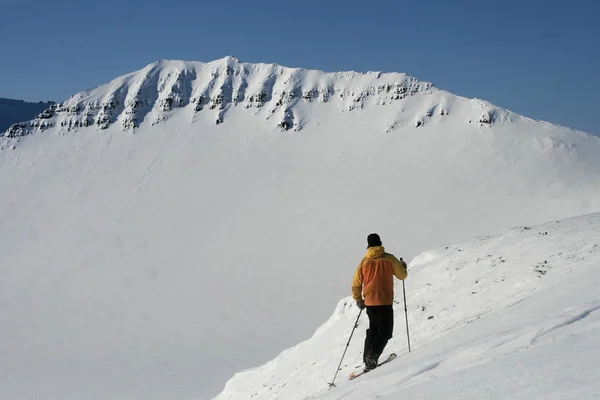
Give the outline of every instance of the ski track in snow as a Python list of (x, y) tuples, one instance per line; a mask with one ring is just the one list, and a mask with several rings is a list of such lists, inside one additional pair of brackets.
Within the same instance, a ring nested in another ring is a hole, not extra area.
[(160, 147), (156, 155), (152, 160), (146, 171), (142, 176), (137, 184), (134, 189), (134, 192), (138, 192), (142, 190), (144, 186), (148, 183), (157, 170), (164, 161), (166, 154), (174, 140), (175, 140), (180, 129), (173, 128), (169, 134), (169, 139), (167, 143)]

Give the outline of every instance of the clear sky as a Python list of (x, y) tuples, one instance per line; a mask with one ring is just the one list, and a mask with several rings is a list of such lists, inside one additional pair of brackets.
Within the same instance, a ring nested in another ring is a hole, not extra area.
[(0, 97), (30, 100), (64, 100), (72, 94), (101, 84), (159, 59), (178, 59), (208, 61), (232, 55), (245, 62), (264, 62), (329, 71), (345, 70), (405, 72), (461, 96), (481, 98), (527, 116), (568, 126), (600, 135), (600, 119), (596, 113), (600, 104), (600, 0), (502, 0), (356, 1), (304, 0), (300, 1), (266, 0), (239, 1), (163, 0), (0, 0)]

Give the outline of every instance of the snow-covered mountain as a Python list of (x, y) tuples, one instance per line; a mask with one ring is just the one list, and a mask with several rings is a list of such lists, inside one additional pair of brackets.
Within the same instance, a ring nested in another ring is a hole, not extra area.
[(353, 270), (363, 254), (366, 234), (378, 231), (391, 252), (408, 259), (425, 250), (478, 235), (491, 234), (516, 225), (532, 224), (600, 211), (600, 138), (526, 118), (485, 102), (458, 97), (403, 74), (324, 73), (264, 64), (247, 64), (228, 58), (208, 63), (162, 61), (55, 105), (39, 118), (11, 127), (0, 141), (0, 302), (11, 306), (0, 308), (0, 348), (0, 398), (89, 399), (120, 399), (211, 398), (236, 371), (259, 365), (310, 336), (329, 315), (339, 299), (347, 295)]
[(38, 103), (26, 102), (21, 100), (17, 100), (2, 98), (0, 98), (0, 132), (3, 132), (15, 123), (22, 121), (28, 120), (35, 117), (51, 106), (51, 103), (39, 102)]
[[(374, 72), (363, 74), (353, 72), (331, 73), (284, 67), (274, 64), (244, 64), (231, 56), (210, 63), (175, 61), (161, 61), (151, 64), (139, 71), (120, 77), (101, 87), (74, 95), (62, 104), (54, 105), (33, 121), (16, 124), (6, 132), (5, 136), (20, 136), (58, 126), (68, 130), (95, 125), (103, 130), (114, 124), (126, 129), (136, 128), (144, 124), (156, 124), (168, 119), (175, 109), (183, 109), (188, 120), (192, 121), (201, 110), (210, 116), (216, 125), (227, 120), (228, 111), (236, 107), (248, 109), (248, 114), (258, 114), (270, 121), (266, 125), (275, 128), (300, 130), (311, 118), (298, 103), (335, 103), (340, 112), (364, 109), (368, 107), (391, 105), (399, 115), (390, 114), (383, 123), (387, 132), (407, 123), (419, 127), (433, 119), (439, 122), (451, 112), (458, 99), (448, 93), (432, 89), (432, 83), (421, 82), (405, 74)], [(511, 114), (486, 102), (470, 101), (472, 109), (464, 123), (493, 124), (496, 120), (509, 121)], [(410, 101), (414, 95), (428, 95), (416, 101)], [(415, 104), (417, 109), (405, 110)]]
[(399, 359), (352, 382), (348, 381), (349, 372), (362, 370), (361, 354), (368, 318), (363, 314), (336, 380), (336, 388), (328, 389), (359, 312), (350, 296), (342, 300), (329, 320), (318, 329), (312, 338), (284, 352), (264, 366), (235, 375), (217, 399), (390, 399), (410, 398), (429, 399), (592, 399), (600, 396), (597, 367), (600, 351), (598, 336), (600, 332), (600, 300), (597, 289), (600, 279), (600, 213), (533, 227), (517, 227), (501, 235), (481, 237), (420, 254), (410, 264), (410, 279), (406, 281), (412, 352), (408, 353), (402, 286), (396, 283), (395, 334), (383, 356), (393, 351), (401, 355)]

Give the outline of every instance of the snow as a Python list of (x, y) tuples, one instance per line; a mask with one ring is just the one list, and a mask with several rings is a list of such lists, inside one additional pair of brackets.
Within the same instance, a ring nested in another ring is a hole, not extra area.
[[(600, 138), (526, 118), (481, 101), (460, 98), (402, 74), (325, 73), (263, 64), (248, 64), (229, 58), (209, 63), (162, 61), (60, 103), (44, 121), (28, 121), (23, 129), (0, 140), (0, 294), (0, 314), (0, 399), (203, 399), (215, 397), (235, 372), (262, 364), (310, 336), (349, 291), (351, 276), (362, 255), (367, 233), (378, 232), (391, 252), (408, 260), (423, 251), (478, 235), (493, 234), (515, 225), (532, 224), (600, 211)], [(415, 346), (421, 345), (433, 323), (415, 320)], [(329, 362), (341, 354), (336, 346), (323, 361), (327, 371), (314, 384), (331, 380)], [(397, 83), (416, 90), (396, 100), (386, 87)], [(346, 322), (328, 333), (336, 344), (348, 331)], [(412, 293), (425, 290), (412, 275), (407, 284)], [(293, 123), (288, 132), (276, 127), (287, 116)], [(491, 124), (477, 122), (484, 112), (495, 118)], [(264, 88), (264, 101), (249, 100)], [(285, 97), (293, 88), (301, 97)]]
[(352, 382), (347, 379), (350, 372), (360, 370), (362, 345), (368, 318), (362, 316), (333, 389), (327, 389), (358, 313), (350, 297), (341, 301), (332, 317), (308, 340), (288, 350), (262, 367), (236, 375), (217, 399), (257, 398), (262, 399), (361, 399), (438, 398), (543, 399), (598, 398), (600, 391), (596, 365), (600, 355), (597, 339), (600, 332), (600, 299), (596, 291), (600, 279), (600, 213), (533, 227), (518, 227), (498, 236), (478, 238), (420, 255), (410, 263), (410, 278), (406, 281), (412, 352), (408, 354), (401, 283), (396, 284), (395, 333), (383, 356), (392, 351), (402, 355), (397, 360)]

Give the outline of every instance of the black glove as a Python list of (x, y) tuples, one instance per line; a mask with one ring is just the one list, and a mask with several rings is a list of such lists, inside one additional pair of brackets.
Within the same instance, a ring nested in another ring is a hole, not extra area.
[(361, 299), (361, 300), (356, 301), (356, 304), (359, 309), (362, 310), (365, 308), (365, 304), (364, 300)]

